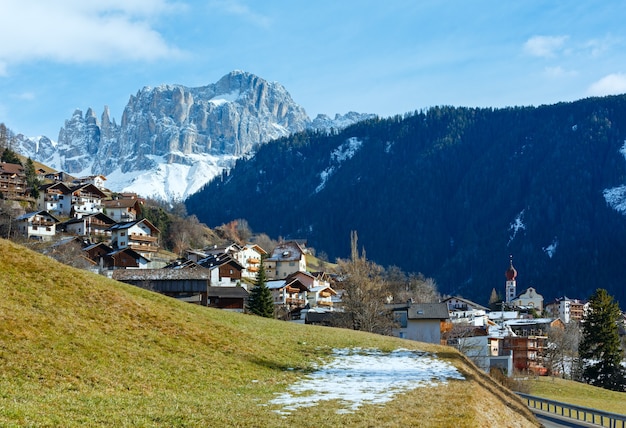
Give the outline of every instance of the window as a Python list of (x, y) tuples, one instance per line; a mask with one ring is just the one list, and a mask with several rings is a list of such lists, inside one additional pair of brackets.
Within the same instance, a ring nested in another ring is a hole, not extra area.
[(394, 320), (398, 325), (401, 328), (406, 328), (407, 326), (407, 312), (403, 311), (397, 311), (395, 312), (394, 313)]

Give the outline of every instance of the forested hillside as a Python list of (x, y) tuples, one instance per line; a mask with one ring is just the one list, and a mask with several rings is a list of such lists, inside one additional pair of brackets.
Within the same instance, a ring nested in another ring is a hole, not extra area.
[(386, 119), (368, 120), (336, 133), (302, 133), (261, 146), (254, 157), (237, 163), (236, 167), (187, 200), (187, 210), (212, 227), (237, 218), (245, 218), (252, 229), (275, 236), (308, 238), (310, 245), (334, 258), (349, 256), (349, 230), (356, 230), (369, 258), (384, 266), (397, 265), (407, 272), (420, 272), (436, 280), (442, 293), (459, 294), (485, 304), (493, 287), (502, 293), (510, 254), (518, 271), (518, 292), (532, 285), (548, 300), (565, 295), (571, 298), (586, 298), (599, 286), (607, 289), (624, 305), (626, 297), (622, 272), (626, 243), (626, 217), (607, 203), (603, 191), (626, 184), (626, 161), (622, 152), (626, 135), (626, 96), (615, 96), (547, 106), (497, 109), (440, 107)]

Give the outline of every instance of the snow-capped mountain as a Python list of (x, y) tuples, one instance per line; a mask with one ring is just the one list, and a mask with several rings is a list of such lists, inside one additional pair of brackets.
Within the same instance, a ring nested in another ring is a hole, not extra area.
[(190, 88), (180, 85), (162, 85), (155, 88), (145, 87), (130, 98), (119, 125), (111, 117), (106, 106), (99, 121), (91, 107), (85, 112), (77, 109), (61, 129), (56, 143), (45, 137), (33, 138), (20, 138), (16, 150), (33, 159), (76, 176), (100, 174), (107, 177), (106, 185), (113, 191), (133, 191), (142, 195), (170, 201), (183, 199), (199, 190), (204, 184), (224, 170), (232, 167), (237, 159), (252, 153), (256, 146), (277, 138), (310, 128), (321, 129), (340, 129), (375, 115), (352, 113), (336, 115), (334, 120), (322, 114), (312, 121), (303, 108), (294, 102), (285, 88), (277, 82), (269, 82), (248, 72), (234, 71), (224, 76), (216, 83), (196, 88)]

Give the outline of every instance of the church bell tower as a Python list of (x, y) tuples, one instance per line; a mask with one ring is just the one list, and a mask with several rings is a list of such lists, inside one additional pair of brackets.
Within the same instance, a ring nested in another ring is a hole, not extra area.
[(505, 294), (505, 299), (506, 303), (511, 303), (516, 296), (516, 282), (517, 270), (513, 267), (512, 258), (512, 254), (510, 257), (510, 264), (509, 268), (505, 272), (506, 279)]

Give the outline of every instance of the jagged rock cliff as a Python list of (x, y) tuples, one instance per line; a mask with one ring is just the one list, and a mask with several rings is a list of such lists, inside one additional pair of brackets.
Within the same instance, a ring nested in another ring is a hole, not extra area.
[(350, 114), (343, 116), (337, 115), (335, 121), (325, 117), (319, 117), (312, 122), (303, 108), (296, 104), (283, 86), (276, 82), (269, 82), (248, 72), (234, 71), (221, 78), (217, 83), (192, 89), (181, 85), (162, 85), (155, 88), (145, 87), (130, 98), (119, 125), (112, 119), (106, 106), (99, 122), (91, 107), (84, 115), (80, 109), (61, 128), (56, 146), (40, 140), (39, 144), (23, 142), (18, 150), (34, 159), (74, 175), (102, 174), (108, 177), (107, 185), (113, 190), (134, 190), (144, 195), (170, 200), (184, 198), (198, 190), (201, 186), (224, 169), (231, 167), (236, 159), (250, 153), (256, 145), (314, 126), (318, 128), (341, 128), (371, 115)]

